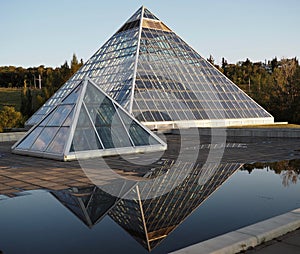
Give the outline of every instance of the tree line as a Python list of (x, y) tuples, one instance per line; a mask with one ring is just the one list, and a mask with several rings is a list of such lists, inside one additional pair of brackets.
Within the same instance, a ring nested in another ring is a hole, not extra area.
[(37, 89), (39, 84), (39, 77), (41, 77), (42, 82), (42, 88), (46, 88), (49, 89), (49, 93), (53, 94), (59, 87), (69, 79), (71, 75), (77, 71), (83, 64), (83, 60), (78, 61), (77, 56), (73, 54), (70, 64), (66, 61), (59, 67), (54, 68), (50, 67), (46, 67), (43, 65), (36, 67), (25, 68), (12, 66), (6, 66), (0, 67), (0, 87), (9, 88), (20, 88), (27, 87), (33, 89), (33, 88)]
[(16, 111), (15, 107), (4, 106), (0, 112), (0, 132), (7, 128), (22, 127), (27, 119), (40, 107), (83, 65), (83, 60), (78, 61), (77, 57), (74, 53), (69, 65), (67, 61), (59, 67), (54, 68), (50, 67), (46, 67), (42, 65), (38, 67), (26, 68), (11, 66), (0, 67), (0, 87), (5, 88), (18, 88), (20, 92), (21, 103), (20, 112)]
[[(217, 68), (275, 117), (275, 121), (286, 121), (300, 124), (300, 67), (297, 58), (286, 58), (278, 60), (276, 57), (271, 60), (263, 62), (252, 62), (248, 59), (239, 62), (235, 64), (228, 63), (226, 59), (222, 57), (222, 62), (220, 66), (216, 64), (211, 55), (207, 60), (213, 64)], [(0, 67), (0, 87), (9, 88), (17, 88), (21, 89), (21, 116), (22, 120), (18, 121), (16, 125), (20, 126), (47, 100), (83, 65), (83, 60), (79, 61), (74, 53), (69, 65), (67, 61), (59, 67), (55, 68), (43, 66), (28, 68), (9, 66)], [(6, 112), (0, 114), (0, 119), (10, 114), (13, 115), (12, 110), (6, 107), (1, 110)], [(39, 78), (43, 87), (39, 88)], [(2, 124), (8, 121), (2, 121)], [(0, 131), (1, 129), (1, 121), (0, 123)]]
[(253, 170), (266, 169), (273, 171), (275, 172), (273, 173), (280, 175), (282, 179), (282, 185), (286, 187), (293, 184), (296, 184), (300, 178), (300, 161), (298, 160), (285, 160), (287, 161), (271, 162), (267, 163), (263, 162), (258, 162), (251, 164), (244, 164), (241, 170), (245, 170), (249, 172), (250, 175), (253, 171)]
[(257, 102), (275, 117), (275, 121), (287, 121), (291, 123), (296, 123), (300, 124), (300, 68), (299, 63), (296, 57), (290, 59), (284, 58), (279, 61), (276, 57), (271, 60), (263, 62), (252, 62), (248, 59), (239, 62), (235, 64), (229, 64), (223, 57), (221, 66), (216, 65), (212, 56), (210, 56), (207, 60), (213, 64), (231, 80), (249, 95)]

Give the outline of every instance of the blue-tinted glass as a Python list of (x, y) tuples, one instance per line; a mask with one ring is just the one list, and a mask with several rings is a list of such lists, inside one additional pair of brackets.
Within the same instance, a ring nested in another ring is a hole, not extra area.
[(160, 20), (158, 18), (147, 9), (145, 7), (144, 12), (144, 17), (147, 18), (151, 19)]
[(18, 144), (17, 149), (29, 149), (32, 145), (35, 140), (38, 136), (42, 130), (44, 128), (40, 127), (36, 127), (27, 137), (26, 135), (26, 138)]
[(68, 132), (69, 132), (69, 128), (67, 127), (61, 127), (52, 141), (46, 150), (46, 151), (51, 153), (62, 154), (68, 138), (69, 137)]
[(34, 150), (42, 152), (44, 151), (52, 140), (56, 133), (57, 133), (58, 129), (57, 127), (45, 127), (42, 131), (37, 139), (36, 139), (31, 148), (31, 150)]
[(78, 151), (95, 150), (102, 149), (102, 147), (93, 126), (87, 113), (84, 106), (82, 106), (79, 115), (78, 120), (73, 138), (71, 149), (71, 151)]
[(73, 107), (72, 105), (60, 105), (52, 112), (50, 121), (47, 124), (47, 126), (60, 126), (66, 119)]

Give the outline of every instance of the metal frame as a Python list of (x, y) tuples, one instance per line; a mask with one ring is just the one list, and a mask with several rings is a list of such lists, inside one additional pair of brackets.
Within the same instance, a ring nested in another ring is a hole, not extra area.
[[(87, 81), (88, 83), (87, 79), (85, 79), (83, 85), (81, 92), (81, 96), (77, 99), (77, 102), (75, 106), (75, 110), (73, 118), (73, 122), (70, 127), (70, 133), (67, 142), (65, 146), (64, 154), (67, 154), (70, 149), (72, 141), (75, 131), (77, 124), (80, 111), (80, 109), (82, 105), (84, 95), (86, 91)], [(80, 84), (79, 82), (78, 86)]]
[(142, 28), (143, 20), (144, 10), (144, 6), (142, 6), (141, 15), (139, 26), (139, 29), (138, 40), (136, 54), (134, 70), (133, 77), (131, 92), (131, 94), (129, 106), (129, 113), (132, 114), (132, 110), (134, 97), (135, 84), (136, 78), (137, 69), (139, 54), (140, 47), (140, 43)]

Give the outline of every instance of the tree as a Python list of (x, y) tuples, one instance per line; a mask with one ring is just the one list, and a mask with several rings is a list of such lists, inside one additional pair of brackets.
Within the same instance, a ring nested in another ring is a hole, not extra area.
[(71, 73), (73, 74), (81, 67), (81, 63), (79, 63), (77, 58), (74, 52), (71, 62)]
[(297, 74), (296, 72), (299, 67), (298, 61), (294, 58), (292, 59), (283, 59), (278, 62), (278, 67), (275, 68), (272, 74), (273, 80), (273, 84), (270, 99), (272, 103), (269, 109), (274, 115), (277, 120), (282, 121), (289, 121), (296, 122), (293, 116), (297, 113), (293, 111), (293, 107), (299, 102), (296, 101), (298, 92), (299, 91), (297, 83)]
[(291, 105), (290, 112), (291, 118), (290, 116), (290, 120), (291, 122), (300, 124), (300, 66), (298, 65), (295, 71), (293, 76), (290, 79), (290, 83), (292, 86), (291, 90), (292, 90), (293, 97), (293, 101)]
[(67, 81), (70, 77), (72, 74), (71, 75), (71, 70), (69, 66), (67, 61), (65, 61), (65, 63), (61, 66), (60, 71), (60, 77), (62, 81), (63, 82), (59, 85), (61, 85)]
[(26, 118), (30, 117), (34, 112), (32, 106), (32, 96), (31, 89), (24, 86), (23, 91), (21, 93), (21, 111), (22, 115)]
[(207, 58), (207, 61), (211, 63), (213, 66), (215, 61), (212, 55), (210, 54), (209, 58)]
[(23, 122), (23, 118), (21, 113), (17, 111), (16, 112), (14, 107), (4, 106), (2, 110), (1, 112), (0, 110), (0, 132), (4, 132), (2, 131), (7, 128), (12, 128), (19, 127), (21, 126)]
[(222, 58), (222, 64), (221, 68), (222, 68), (224, 73), (226, 73), (226, 67), (228, 64), (227, 60), (223, 57)]
[(274, 59), (272, 59), (270, 63), (272, 72), (274, 71), (274, 69), (278, 67), (278, 61), (276, 56)]

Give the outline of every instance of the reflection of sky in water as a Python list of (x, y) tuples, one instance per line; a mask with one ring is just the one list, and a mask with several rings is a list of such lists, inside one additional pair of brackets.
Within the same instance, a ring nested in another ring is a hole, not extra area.
[[(1, 245), (0, 249), (6, 253), (101, 253), (124, 253), (125, 249), (129, 253), (148, 253), (145, 249), (107, 215), (101, 221), (90, 229), (53, 196), (45, 191), (33, 191), (31, 195), (26, 195), (14, 198), (0, 200), (0, 223), (1, 229), (0, 233)], [(263, 169), (254, 169), (250, 174), (245, 170), (239, 170), (234, 174), (193, 213), (166, 238), (152, 253), (165, 253), (236, 229), (294, 209), (300, 207), (300, 183), (294, 184), (284, 187), (282, 183), (282, 175), (273, 173), (274, 171)]]

